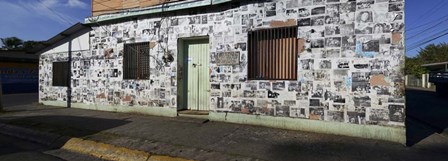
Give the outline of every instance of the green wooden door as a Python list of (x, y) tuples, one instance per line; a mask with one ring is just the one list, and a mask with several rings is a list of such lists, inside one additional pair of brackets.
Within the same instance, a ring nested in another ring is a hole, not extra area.
[(186, 42), (186, 46), (188, 54), (188, 88), (188, 101), (187, 99), (188, 109), (191, 110), (208, 111), (209, 109), (210, 85), (209, 80), (210, 82), (209, 65), (209, 47), (208, 40), (194, 40)]

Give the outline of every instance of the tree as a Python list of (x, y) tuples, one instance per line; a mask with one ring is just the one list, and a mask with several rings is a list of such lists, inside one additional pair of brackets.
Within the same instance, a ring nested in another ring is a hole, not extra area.
[(406, 57), (405, 66), (405, 74), (408, 75), (413, 75), (417, 77), (421, 77), (421, 75), (427, 73), (427, 70), (421, 66), (423, 64), (418, 58), (414, 58)]
[(20, 49), (23, 45), (23, 40), (20, 39), (16, 37), (9, 37), (5, 38), (0, 38), (1, 42), (2, 40), (3, 46), (2, 48), (11, 49)]
[(24, 48), (22, 49), (28, 51), (33, 49), (34, 48), (39, 46), (43, 44), (42, 43), (41, 41), (35, 41), (29, 40), (31, 41), (26, 41), (24, 42), (22, 47)]
[(421, 75), (427, 73), (427, 70), (420, 65), (432, 63), (444, 62), (448, 61), (448, 44), (446, 43), (436, 44), (431, 44), (420, 50), (417, 56), (412, 58), (406, 57), (405, 68), (405, 73), (408, 75), (414, 75), (418, 77), (421, 77)]

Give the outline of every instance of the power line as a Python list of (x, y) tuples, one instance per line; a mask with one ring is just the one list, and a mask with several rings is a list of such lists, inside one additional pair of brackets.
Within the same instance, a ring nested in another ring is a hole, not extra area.
[(412, 45), (410, 45), (412, 46), (408, 48), (407, 51), (413, 50), (417, 48), (430, 42), (445, 36), (448, 35), (448, 29), (447, 29), (443, 31), (438, 33), (439, 34), (435, 34), (427, 38), (426, 41), (424, 41), (420, 43)]
[[(421, 16), (419, 17), (415, 20), (419, 20), (423, 18), (424, 17), (431, 17), (429, 16), (425, 16), (429, 13), (431, 16), (435, 11), (433, 10), (437, 10), (441, 8), (440, 7), (445, 5), (448, 1), (446, 1), (442, 3), (443, 2), (440, 2), (444, 0), (439, 0), (436, 5), (432, 7), (432, 8), (428, 10), (423, 14), (419, 15)], [(414, 21), (409, 24), (412, 24), (417, 21)], [(431, 12), (432, 11), (434, 12)]]
[[(435, 20), (431, 21), (427, 23), (421, 24), (421, 25), (405, 30), (408, 32), (410, 32), (422, 27), (425, 26), (429, 25), (434, 22), (448, 20), (448, 14), (444, 16)], [(446, 18), (447, 19), (445, 19), (442, 18)], [(440, 19), (444, 19), (443, 20), (442, 20)]]
[(45, 5), (45, 3), (41, 0), (37, 1), (41, 3), (40, 4), (54, 14), (66, 23), (71, 26), (71, 25), (75, 24), (74, 23), (62, 16), (58, 13), (49, 7)]
[(431, 30), (432, 29), (433, 29), (439, 25), (443, 23), (448, 21), (448, 18), (438, 23), (427, 28), (420, 32), (415, 34), (416, 35), (411, 36), (408, 38), (405, 39), (407, 40), (412, 39), (422, 34), (426, 33), (426, 32)]

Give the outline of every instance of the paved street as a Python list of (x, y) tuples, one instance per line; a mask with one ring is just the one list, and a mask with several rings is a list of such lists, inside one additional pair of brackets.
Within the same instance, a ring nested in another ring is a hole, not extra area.
[(42, 145), (13, 137), (7, 136), (0, 134), (0, 161), (66, 161), (64, 160), (73, 161), (87, 160), (92, 161), (103, 161), (100, 159), (96, 158), (59, 149), (52, 149)]
[[(199, 160), (246, 160), (256, 159), (267, 160), (357, 160), (401, 160), (405, 161), (412, 160), (421, 161), (419, 160), (445, 161), (448, 156), (448, 135), (442, 131), (447, 128), (447, 115), (448, 99), (437, 97), (433, 91), (429, 91), (417, 89), (407, 89), (407, 95), (408, 111), (407, 134), (412, 146), (406, 147), (400, 144), (382, 141), (333, 135), (277, 129), (263, 127), (224, 123), (220, 122), (208, 122), (199, 119), (158, 117), (141, 115), (76, 109), (58, 108), (47, 106), (35, 105), (19, 106), (27, 110), (7, 112), (0, 115), (0, 122), (47, 132), (93, 140), (115, 145), (159, 154)], [(60, 156), (65, 152), (51, 151), (53, 156), (56, 152)]]
[(20, 106), (24, 105), (28, 105), (33, 103), (37, 103), (38, 101), (38, 93), (26, 93), (22, 94), (11, 94), (3, 95), (2, 99), (3, 101), (3, 105), (6, 111), (7, 110), (19, 110)]
[(42, 153), (49, 150), (51, 150), (50, 149), (44, 146), (38, 144), (8, 136), (2, 135), (0, 133), (0, 160), (5, 161), (59, 161), (64, 160), (57, 157), (48, 154)]

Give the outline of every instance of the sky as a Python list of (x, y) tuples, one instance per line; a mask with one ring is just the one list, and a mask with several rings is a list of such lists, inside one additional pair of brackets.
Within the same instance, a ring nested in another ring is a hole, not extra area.
[(47, 40), (52, 37), (78, 22), (84, 22), (84, 18), (85, 18), (91, 15), (91, 0), (0, 0), (0, 38), (15, 36), (23, 40), (36, 40), (38, 41)]
[[(91, 0), (0, 0), (0, 38), (15, 36), (23, 40), (35, 40), (40, 41), (49, 39), (77, 22), (84, 22), (85, 18), (91, 15)], [(418, 54), (419, 50), (429, 44), (433, 43), (438, 44), (442, 42), (448, 42), (448, 35), (421, 45), (421, 43), (434, 37), (433, 35), (439, 35), (447, 32), (448, 20), (448, 0), (405, 0), (405, 13), (406, 35), (406, 55), (412, 57)]]

